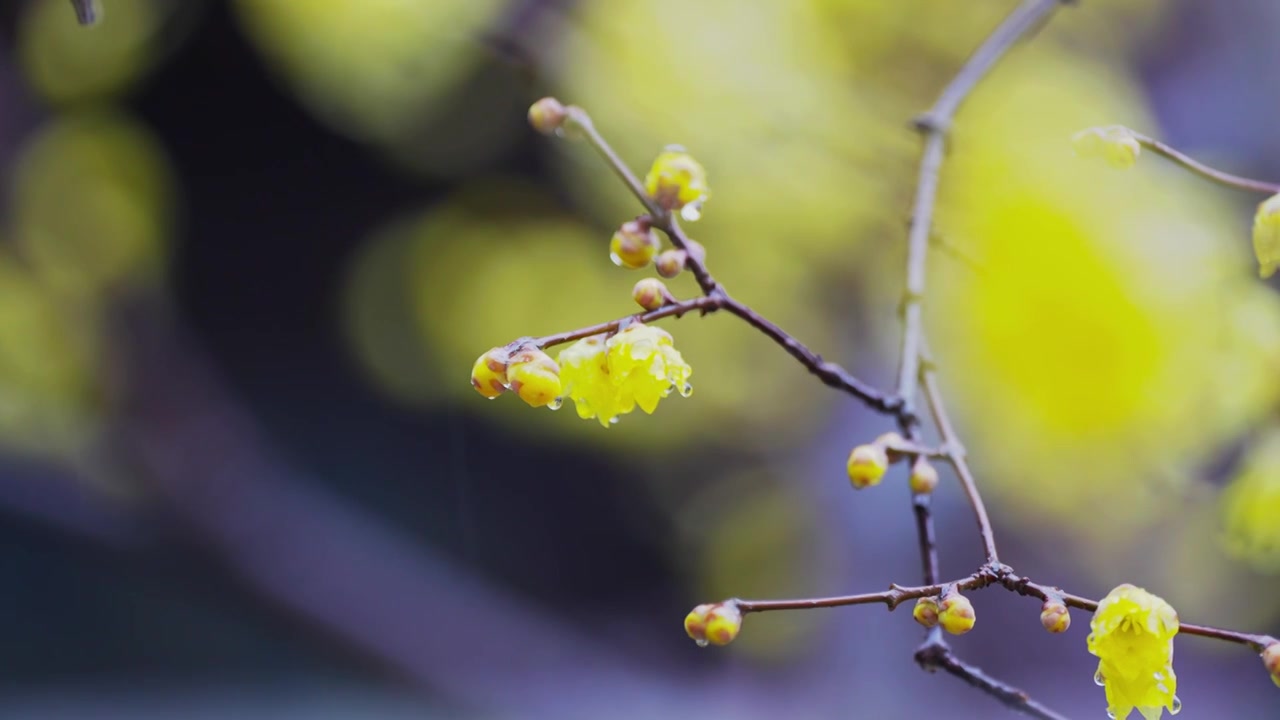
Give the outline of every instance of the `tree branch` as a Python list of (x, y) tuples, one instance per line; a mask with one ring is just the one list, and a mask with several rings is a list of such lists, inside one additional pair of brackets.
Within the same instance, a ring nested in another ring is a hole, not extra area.
[(1271, 195), (1280, 193), (1280, 184), (1252, 179), (1220, 171), (1192, 158), (1162, 141), (1130, 130), (1133, 136), (1140, 145), (1209, 181), (1234, 189), (1256, 192)]

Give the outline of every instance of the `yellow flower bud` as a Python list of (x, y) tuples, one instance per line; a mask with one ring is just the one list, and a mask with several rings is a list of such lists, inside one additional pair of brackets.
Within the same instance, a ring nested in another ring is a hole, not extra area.
[(648, 265), (661, 247), (661, 242), (648, 224), (639, 220), (633, 220), (623, 224), (613, 236), (610, 243), (611, 259), (615, 265), (629, 269), (639, 269)]
[(918, 599), (913, 611), (913, 617), (918, 623), (927, 628), (935, 627), (939, 622), (939, 613), (940, 607), (936, 597), (925, 597)]
[(658, 254), (655, 260), (656, 270), (661, 277), (669, 279), (676, 277), (684, 269), (688, 255), (686, 251), (678, 249), (669, 249)]
[(694, 158), (678, 146), (669, 146), (655, 160), (645, 179), (646, 190), (659, 206), (669, 210), (679, 210), (684, 220), (695, 221), (700, 217), (702, 205), (709, 196), (706, 171)]
[(1070, 627), (1070, 617), (1068, 607), (1061, 601), (1050, 599), (1043, 604), (1040, 618), (1042, 625), (1048, 632), (1056, 634), (1065, 632)]
[(1099, 157), (1104, 159), (1113, 167), (1120, 169), (1132, 167), (1136, 162), (1141, 150), (1141, 145), (1132, 131), (1122, 126), (1112, 126), (1088, 128), (1075, 134), (1072, 139), (1073, 148), (1078, 156), (1089, 158)]
[(539, 349), (524, 349), (514, 354), (509, 361), (507, 373), (507, 385), (523, 400), (532, 407), (548, 406), (556, 410), (560, 405), (561, 388), (560, 369), (556, 362)]
[(938, 619), (940, 625), (949, 633), (957, 635), (967, 633), (974, 627), (976, 620), (974, 609), (970, 601), (966, 597), (954, 591), (944, 596), (939, 606)]
[(704, 647), (709, 644), (720, 646), (727, 645), (738, 636), (742, 623), (742, 615), (736, 604), (732, 601), (704, 604), (696, 606), (686, 617), (684, 623), (687, 634), (700, 646)]
[(643, 308), (650, 311), (659, 309), (666, 303), (670, 294), (665, 285), (658, 278), (644, 278), (637, 282), (633, 288), (632, 298)]
[(919, 457), (913, 464), (909, 478), (909, 485), (912, 492), (918, 494), (930, 494), (938, 486), (939, 478), (936, 468), (925, 458)]
[(887, 454), (884, 448), (878, 445), (872, 444), (856, 446), (850, 453), (847, 463), (847, 470), (850, 481), (855, 489), (861, 489), (879, 484), (885, 473), (889, 463)]
[(1260, 656), (1271, 678), (1276, 685), (1280, 688), (1280, 642), (1273, 642), (1264, 649)]
[(552, 135), (563, 126), (568, 114), (564, 105), (554, 97), (544, 97), (536, 102), (529, 108), (528, 117), (531, 126), (539, 132), (546, 135)]
[(508, 354), (507, 349), (496, 346), (478, 358), (474, 364), (471, 376), (471, 382), (476, 391), (486, 398), (494, 399), (506, 391)]
[(1260, 204), (1255, 215), (1252, 238), (1254, 250), (1259, 266), (1259, 276), (1265, 279), (1274, 274), (1280, 262), (1280, 195), (1275, 195)]

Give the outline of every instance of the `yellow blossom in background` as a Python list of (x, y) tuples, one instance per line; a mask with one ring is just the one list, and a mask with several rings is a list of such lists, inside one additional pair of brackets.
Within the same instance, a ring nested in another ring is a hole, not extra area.
[(679, 210), (684, 220), (695, 221), (701, 217), (701, 207), (709, 196), (709, 190), (706, 171), (698, 161), (678, 146), (672, 146), (660, 153), (653, 163), (645, 178), (645, 191), (662, 207), (668, 210)]
[(1132, 167), (1140, 154), (1141, 145), (1130, 129), (1120, 125), (1087, 128), (1072, 136), (1072, 147), (1081, 158), (1102, 158), (1114, 168), (1123, 169)]
[(1259, 276), (1265, 279), (1273, 276), (1280, 261), (1280, 195), (1275, 195), (1260, 204), (1257, 209), (1254, 220), (1252, 239), (1254, 251), (1259, 265)]
[(1224, 548), (1230, 555), (1248, 563), (1259, 571), (1280, 572), (1280, 429), (1273, 426), (1255, 444), (1244, 461), (1241, 471), (1231, 481), (1223, 493), (1221, 500), (1222, 537)]
[(1123, 720), (1136, 708), (1146, 720), (1158, 720), (1166, 709), (1176, 714), (1182, 706), (1176, 695), (1177, 681), (1173, 668), (1173, 640), (1179, 629), (1178, 614), (1167, 602), (1141, 588), (1123, 583), (1111, 591), (1100, 603), (1091, 622), (1091, 633), (1087, 639), (1088, 651), (1100, 659), (1095, 680), (1105, 687), (1109, 716)]
[[(1236, 319), (1268, 335), (1280, 321), (1278, 305), (1238, 289), (1256, 283), (1243, 270), (1246, 249), (1231, 228), (1238, 222), (1220, 193), (1179, 169), (1155, 162), (1121, 175), (1091, 163), (1074, 162), (1064, 137), (1104, 116), (1142, 127), (1156, 127), (1134, 100), (1141, 93), (1116, 68), (1059, 53), (1051, 44), (1026, 47), (974, 94), (953, 131), (953, 149), (943, 173), (937, 233), (972, 262), (967, 265), (933, 254), (926, 311), (944, 392), (949, 393), (970, 447), (984, 458), (984, 492), (1010, 521), (1030, 527), (1050, 520), (1075, 531), (1100, 556), (1112, 557), (1115, 545), (1180, 505), (1174, 488), (1189, 484), (1212, 453), (1276, 401), (1279, 388), (1270, 365), (1273, 353)], [(1220, 376), (1223, 358), (1234, 358), (1230, 378)], [(1081, 567), (1096, 567), (1087, 554), (1080, 554)]]
[(583, 339), (563, 350), (559, 357), (565, 394), (575, 402), (579, 416), (585, 419), (595, 418), (606, 428), (617, 420), (618, 416), (631, 412), (638, 406), (646, 413), (652, 413), (660, 400), (668, 395), (674, 387), (685, 397), (692, 392), (688, 379), (691, 369), (674, 346), (670, 334), (659, 328), (635, 323), (606, 340), (598, 336)]

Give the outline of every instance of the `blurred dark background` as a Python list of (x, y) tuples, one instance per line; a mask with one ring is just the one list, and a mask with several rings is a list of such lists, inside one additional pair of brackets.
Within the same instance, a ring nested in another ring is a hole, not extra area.
[[(849, 447), (885, 431), (882, 420), (834, 396), (731, 318), (684, 319), (669, 326), (693, 367), (697, 393), (609, 428), (473, 395), (463, 373), (488, 346), (628, 314), (630, 275), (606, 261), (610, 228), (636, 210), (583, 146), (552, 142), (522, 125), (527, 104), (549, 92), (584, 105), (639, 169), (663, 143), (682, 141), (709, 165), (714, 193), (699, 233), (723, 282), (823, 352), (883, 386), (893, 376), (893, 315), (917, 143), (905, 125), (1013, 3), (1002, 0), (681, 5), (677, 2), (243, 0), (234, 3), (103, 0), (104, 22), (82, 29), (64, 0), (5, 2), (0, 68), (0, 486), (0, 716), (20, 718), (671, 717), (1002, 717), (1008, 711), (948, 678), (921, 675), (910, 659), (920, 634), (907, 615), (876, 607), (752, 617), (733, 647), (700, 651), (678, 625), (693, 604), (722, 597), (839, 594), (917, 582), (918, 562), (903, 478), (855, 496), (839, 471)], [(1280, 527), (1280, 464), (1271, 448), (1280, 313), (1273, 292), (1255, 279), (1247, 245), (1251, 204), (1145, 158), (1123, 178), (1072, 159), (1063, 129), (1123, 121), (1240, 173), (1280, 179), (1273, 125), (1280, 7), (1266, 0), (1084, 3), (1012, 56), (958, 124), (939, 228), (970, 262), (935, 252), (937, 352), (989, 493), (1007, 561), (1034, 578), (1096, 596), (1127, 580), (1167, 597), (1187, 620), (1277, 633), (1274, 527)], [(974, 597), (980, 622), (958, 652), (1072, 717), (1103, 714), (1081, 612), (1065, 639), (1038, 630), (1034, 603), (991, 591)], [(1180, 638), (1177, 664), (1187, 717), (1275, 718), (1280, 698), (1249, 651)], [(981, 559), (964, 503), (946, 476), (937, 500), (945, 576), (965, 574)], [(1004, 313), (1026, 296), (1050, 309), (1029, 319)], [(1023, 367), (1066, 372), (1062, 386)], [(991, 278), (1012, 266), (1026, 286)]]

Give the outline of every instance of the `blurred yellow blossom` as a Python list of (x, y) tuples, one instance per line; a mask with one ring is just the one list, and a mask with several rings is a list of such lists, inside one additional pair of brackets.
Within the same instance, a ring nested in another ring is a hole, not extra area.
[(1176, 714), (1182, 706), (1176, 695), (1177, 682), (1173, 667), (1173, 640), (1179, 629), (1177, 613), (1166, 601), (1142, 589), (1126, 583), (1114, 588), (1100, 603), (1091, 622), (1091, 633), (1087, 639), (1088, 651), (1100, 659), (1095, 680), (1105, 687), (1109, 717), (1125, 720), (1135, 708), (1148, 720), (1158, 720), (1166, 709)]
[(1120, 169), (1130, 168), (1135, 164), (1141, 150), (1141, 145), (1131, 130), (1118, 124), (1110, 126), (1089, 128), (1076, 133), (1072, 138), (1072, 145), (1075, 151), (1080, 157), (1105, 159), (1111, 166)]
[(1252, 237), (1254, 250), (1259, 266), (1259, 275), (1264, 279), (1272, 276), (1280, 263), (1280, 195), (1275, 195), (1260, 204), (1255, 214)]
[(1253, 565), (1255, 569), (1272, 572), (1280, 571), (1280, 429), (1271, 426), (1262, 438), (1256, 441), (1243, 463), (1241, 471), (1230, 482), (1223, 494), (1221, 502), (1224, 547), (1229, 554)]

